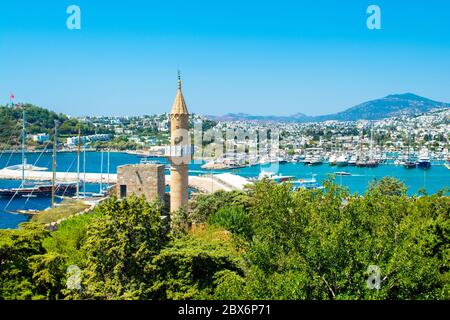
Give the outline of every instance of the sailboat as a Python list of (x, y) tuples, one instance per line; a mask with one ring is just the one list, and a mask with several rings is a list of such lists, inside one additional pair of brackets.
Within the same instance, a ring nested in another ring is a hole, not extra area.
[[(20, 166), (22, 171), (22, 182), (20, 188), (0, 189), (0, 198), (7, 198), (12, 199), (16, 197), (32, 198), (43, 197), (47, 197), (62, 196), (72, 196), (76, 194), (77, 188), (76, 184), (70, 183), (61, 183), (55, 184), (53, 178), (52, 184), (40, 184), (30, 187), (26, 187), (25, 171), (27, 167), (26, 162), (25, 150), (26, 138), (26, 111), (23, 110), (22, 144), (22, 165)], [(56, 126), (55, 129), (55, 142), (53, 148), (54, 148), (53, 177), (55, 177), (55, 169), (56, 161), (55, 163), (56, 143)]]
[(374, 149), (373, 145), (374, 145), (373, 129), (373, 125), (372, 123), (370, 142), (370, 150), (369, 159), (366, 163), (366, 167), (373, 168), (378, 166), (378, 162), (374, 159)]
[(410, 152), (410, 132), (408, 132), (408, 153), (407, 158), (403, 165), (405, 169), (411, 169), (416, 168), (416, 162), (412, 160), (412, 158)]

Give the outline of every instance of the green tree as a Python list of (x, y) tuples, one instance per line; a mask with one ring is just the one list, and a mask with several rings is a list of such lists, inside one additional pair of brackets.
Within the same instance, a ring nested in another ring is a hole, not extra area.
[(38, 290), (33, 281), (33, 268), (30, 262), (30, 258), (38, 255), (45, 254), (45, 250), (42, 245), (42, 240), (48, 236), (48, 232), (44, 230), (42, 225), (37, 224), (23, 223), (19, 230), (0, 230), (0, 299), (31, 299), (36, 295)]
[(86, 267), (83, 271), (83, 292), (81, 296), (98, 299), (136, 299), (148, 297), (148, 287), (151, 282), (151, 277), (148, 271), (148, 263), (161, 249), (166, 242), (165, 232), (161, 219), (162, 205), (158, 202), (148, 203), (145, 199), (132, 196), (120, 201), (114, 198), (108, 200), (95, 209), (98, 215), (93, 219), (88, 228), (87, 235), (83, 248), (86, 254)]
[(198, 195), (193, 199), (192, 204), (192, 209), (190, 213), (189, 221), (193, 223), (205, 223), (211, 215), (217, 212), (221, 208), (227, 206), (242, 206), (246, 207), (248, 198), (244, 192), (240, 191), (234, 191), (228, 192), (222, 191), (218, 191), (211, 194), (202, 194)]
[(231, 207), (227, 206), (221, 208), (214, 214), (209, 217), (208, 222), (210, 224), (215, 224), (226, 229), (234, 234), (242, 237), (247, 240), (251, 239), (253, 234), (252, 223), (249, 215), (242, 206), (237, 207), (233, 206)]
[(154, 278), (152, 286), (153, 297), (157, 299), (211, 299), (214, 295), (214, 290), (218, 284), (217, 279), (223, 271), (229, 271), (242, 276), (241, 263), (240, 259), (234, 248), (227, 231), (215, 228), (207, 227), (206, 230), (202, 230), (185, 237), (176, 239), (172, 242), (155, 257), (151, 263), (151, 267)]

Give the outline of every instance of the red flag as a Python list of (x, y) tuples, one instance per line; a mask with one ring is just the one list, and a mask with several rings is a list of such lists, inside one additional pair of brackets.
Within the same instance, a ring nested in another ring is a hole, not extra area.
[(10, 99), (13, 100), (14, 100), (15, 97), (13, 93), (10, 93)]

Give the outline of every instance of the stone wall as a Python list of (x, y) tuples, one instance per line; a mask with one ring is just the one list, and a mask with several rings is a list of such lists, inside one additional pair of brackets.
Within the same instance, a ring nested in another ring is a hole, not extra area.
[(140, 196), (144, 195), (146, 199), (150, 201), (158, 197), (164, 201), (165, 191), (165, 165), (151, 164), (140, 164), (136, 165), (125, 165), (117, 168), (117, 184), (116, 191), (118, 199), (132, 195)]

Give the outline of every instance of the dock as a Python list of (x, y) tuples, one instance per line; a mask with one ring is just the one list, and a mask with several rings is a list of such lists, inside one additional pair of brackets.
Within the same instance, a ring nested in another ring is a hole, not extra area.
[[(225, 191), (242, 190), (247, 181), (247, 180), (239, 176), (231, 174), (220, 174), (216, 175), (189, 176), (189, 186), (203, 192), (210, 193), (221, 190)], [(80, 173), (80, 180), (81, 180), (87, 183), (105, 183), (115, 184), (117, 181), (117, 174), (84, 173)], [(52, 172), (46, 171), (37, 171), (25, 170), (25, 179), (28, 181), (52, 181)], [(22, 180), (22, 171), (18, 170), (0, 169), (0, 179), (5, 180)], [(75, 172), (56, 172), (56, 180), (59, 182), (76, 182), (78, 178), (78, 174)], [(165, 178), (166, 184), (170, 184), (170, 175), (166, 175)]]

